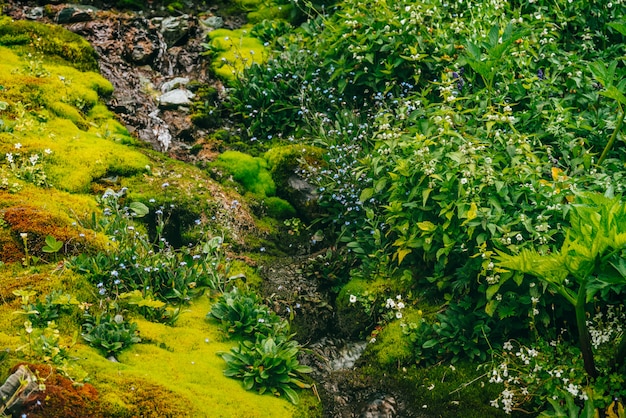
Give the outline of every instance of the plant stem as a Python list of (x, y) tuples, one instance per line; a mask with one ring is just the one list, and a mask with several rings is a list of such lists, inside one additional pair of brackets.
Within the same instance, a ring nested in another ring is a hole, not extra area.
[(585, 308), (586, 292), (586, 287), (587, 279), (585, 278), (581, 284), (578, 293), (577, 302), (575, 306), (577, 327), (578, 329), (580, 347), (584, 362), (584, 366), (586, 371), (590, 377), (595, 379), (598, 375), (593, 355), (590, 335), (586, 323), (586, 312)]
[(626, 356), (626, 333), (622, 337), (619, 345), (615, 355), (611, 360), (609, 364), (610, 370), (616, 373), (620, 367), (624, 365), (624, 359)]
[(607, 156), (609, 152), (612, 148), (618, 134), (623, 124), (626, 114), (620, 105), (621, 114), (616, 127), (614, 131), (604, 149), (597, 163), (598, 166), (600, 166)]

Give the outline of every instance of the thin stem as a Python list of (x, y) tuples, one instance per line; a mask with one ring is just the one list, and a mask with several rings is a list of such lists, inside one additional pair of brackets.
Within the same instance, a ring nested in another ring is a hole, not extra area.
[(578, 292), (577, 302), (575, 306), (577, 327), (578, 329), (580, 347), (584, 362), (584, 366), (587, 373), (591, 378), (596, 378), (598, 375), (594, 360), (591, 342), (591, 338), (586, 323), (586, 312), (585, 308), (586, 294), (586, 287), (587, 279), (585, 278), (582, 282)]
[(619, 117), (618, 123), (611, 137), (605, 147), (597, 163), (597, 166), (600, 166), (607, 156), (609, 152), (612, 148), (618, 134), (623, 124), (626, 114), (620, 105), (619, 107), (621, 112), (620, 119)]

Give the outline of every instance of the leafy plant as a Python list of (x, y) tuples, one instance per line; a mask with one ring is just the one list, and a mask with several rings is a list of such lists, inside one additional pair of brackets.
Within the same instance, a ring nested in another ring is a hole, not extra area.
[(87, 313), (85, 317), (82, 336), (91, 346), (103, 352), (106, 357), (115, 356), (120, 352), (133, 344), (141, 342), (137, 329), (137, 324), (129, 322), (120, 314), (105, 313), (93, 316)]
[(43, 301), (39, 299), (31, 302), (31, 298), (37, 294), (33, 291), (18, 290), (12, 293), (22, 298), (22, 306), (23, 313), (27, 315), (28, 319), (34, 327), (44, 327), (51, 321), (56, 321), (63, 312), (67, 312), (71, 306), (79, 305), (78, 300), (73, 296), (67, 293), (57, 290), (47, 295)]
[(284, 333), (287, 328), (286, 322), (279, 317), (265, 305), (261, 303), (260, 298), (253, 292), (242, 292), (235, 287), (231, 291), (223, 293), (212, 307), (207, 317), (212, 317), (220, 321), (224, 329), (230, 334), (241, 336), (252, 339), (263, 337), (276, 336), (277, 334)]
[(297, 359), (299, 348), (297, 341), (279, 340), (270, 337), (251, 341), (242, 341), (238, 347), (231, 349), (230, 353), (221, 353), (222, 358), (227, 362), (227, 369), (223, 372), (227, 376), (241, 379), (245, 390), (254, 390), (261, 394), (268, 392), (278, 396), (284, 395), (291, 403), (298, 404), (299, 398), (293, 387), (302, 388), (311, 387), (299, 378), (300, 374), (311, 373), (309, 366), (300, 365)]
[[(500, 252), (498, 256), (498, 266), (535, 276), (552, 290), (556, 292), (575, 309), (579, 345), (584, 361), (584, 369), (592, 379), (599, 376), (587, 321), (587, 305), (597, 299), (597, 303), (605, 303), (610, 292), (620, 292), (626, 285), (626, 262), (624, 258), (626, 247), (626, 205), (616, 198), (610, 199), (599, 195), (587, 194), (580, 196), (577, 203), (572, 206), (570, 213), (570, 226), (560, 250), (547, 254), (541, 254), (532, 249), (524, 249), (519, 254), (511, 255)], [(624, 366), (626, 358), (626, 338), (622, 337), (613, 358), (609, 361), (609, 368), (612, 372)]]

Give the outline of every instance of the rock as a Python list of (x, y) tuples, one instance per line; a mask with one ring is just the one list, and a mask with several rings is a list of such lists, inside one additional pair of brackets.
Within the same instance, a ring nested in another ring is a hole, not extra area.
[(179, 88), (170, 91), (160, 96), (158, 100), (160, 107), (165, 108), (175, 108), (181, 106), (187, 106), (191, 105), (191, 100), (195, 95), (187, 90)]
[(190, 79), (186, 77), (177, 77), (173, 79), (162, 84), (161, 89), (162, 93), (166, 93), (174, 89), (184, 86), (189, 83)]
[(397, 407), (395, 398), (391, 396), (387, 395), (378, 395), (366, 405), (365, 409), (361, 415), (361, 418), (393, 418), (397, 416), (396, 407)]
[(216, 16), (210, 16), (205, 19), (201, 20), (202, 25), (204, 25), (207, 29), (212, 30), (222, 28), (224, 25), (224, 21), (222, 17)]
[(92, 6), (80, 5), (73, 5), (64, 7), (58, 12), (55, 19), (56, 23), (63, 24), (81, 22), (92, 21), (98, 9)]
[(42, 7), (34, 7), (25, 11), (25, 17), (30, 20), (37, 20), (43, 18), (44, 14), (44, 8)]
[(187, 38), (189, 30), (189, 15), (183, 15), (181, 16), (164, 18), (161, 22), (161, 26), (160, 31), (165, 41), (169, 47), (179, 44)]

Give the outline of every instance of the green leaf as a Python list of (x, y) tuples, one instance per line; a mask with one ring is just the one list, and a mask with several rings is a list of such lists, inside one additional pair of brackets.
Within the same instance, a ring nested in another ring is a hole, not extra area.
[(54, 237), (50, 235), (46, 236), (45, 241), (46, 245), (42, 247), (42, 251), (48, 253), (55, 253), (59, 251), (62, 247), (63, 245), (63, 241), (57, 241), (55, 237)]
[(422, 348), (427, 349), (433, 348), (434, 347), (439, 343), (438, 340), (434, 339), (430, 339), (432, 340), (429, 340), (424, 343), (423, 342)]
[(437, 226), (431, 222), (429, 221), (425, 221), (421, 222), (418, 222), (417, 225), (420, 230), (427, 232), (434, 232), (437, 228)]
[(140, 202), (133, 202), (131, 203), (130, 203), (129, 207), (134, 213), (136, 217), (142, 217), (148, 214), (149, 212), (149, 208), (144, 204)]

